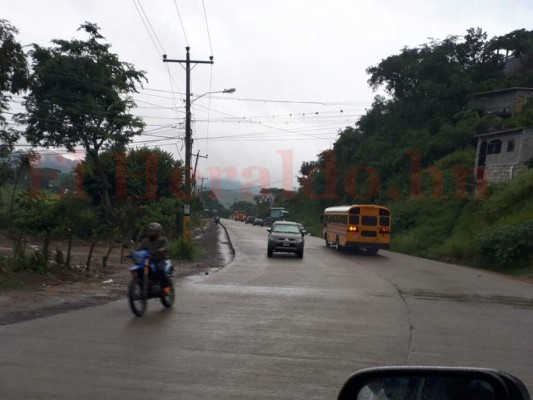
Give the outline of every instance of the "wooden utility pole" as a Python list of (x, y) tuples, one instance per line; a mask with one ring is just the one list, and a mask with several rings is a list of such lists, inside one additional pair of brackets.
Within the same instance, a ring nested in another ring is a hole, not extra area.
[(189, 198), (191, 193), (191, 163), (192, 141), (191, 118), (191, 94), (190, 90), (191, 78), (191, 64), (214, 64), (213, 56), (210, 56), (210, 60), (208, 61), (190, 60), (190, 47), (186, 46), (186, 60), (172, 59), (168, 59), (166, 55), (163, 55), (163, 62), (177, 62), (185, 65), (186, 77), (186, 115), (185, 138), (185, 146), (186, 150), (185, 159), (185, 188), (186, 198)]
[(203, 156), (204, 155), (200, 155), (200, 151), (198, 150), (197, 154), (195, 155), (196, 159), (192, 177), (192, 186), (196, 187), (196, 173), (197, 169), (198, 161), (199, 158), (203, 158), (207, 159), (208, 157), (207, 155)]
[(177, 62), (185, 65), (186, 77), (186, 116), (185, 139), (185, 146), (186, 150), (185, 159), (185, 201), (183, 213), (184, 214), (183, 229), (183, 237), (186, 241), (190, 241), (190, 206), (188, 203), (191, 196), (191, 163), (192, 141), (191, 118), (191, 93), (190, 89), (191, 85), (191, 64), (214, 64), (213, 57), (211, 55), (209, 61), (190, 60), (190, 48), (188, 45), (186, 48), (186, 60), (168, 59), (166, 55), (163, 55), (163, 62)]

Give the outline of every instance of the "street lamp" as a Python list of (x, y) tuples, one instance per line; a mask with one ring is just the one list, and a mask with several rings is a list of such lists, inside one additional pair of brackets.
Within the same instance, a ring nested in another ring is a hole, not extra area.
[(234, 88), (228, 88), (230, 89), (225, 89), (221, 91), (214, 91), (205, 93), (195, 98), (191, 101), (191, 103), (206, 95), (211, 94), (215, 94), (219, 93), (230, 94), (234, 93), (237, 90)]
[(232, 94), (237, 90), (234, 88), (230, 88), (219, 91), (215, 91), (207, 92), (191, 100), (190, 98), (186, 98), (186, 118), (185, 141), (185, 148), (186, 152), (185, 163), (185, 174), (186, 172), (185, 181), (185, 192), (188, 197), (191, 193), (191, 167), (192, 145), (191, 115), (191, 104), (200, 98), (209, 94), (222, 93)]
[(221, 93), (226, 93), (230, 94), (235, 92), (236, 88), (225, 89), (221, 91), (207, 92), (191, 100), (190, 87), (190, 82), (187, 78), (187, 90), (185, 102), (186, 102), (186, 116), (185, 139), (185, 148), (186, 152), (185, 159), (185, 192), (186, 196), (185, 201), (187, 202), (184, 207), (183, 236), (187, 242), (190, 240), (190, 230), (189, 226), (190, 222), (190, 208), (188, 203), (191, 193), (191, 162), (192, 144), (191, 113), (191, 103), (208, 94)]

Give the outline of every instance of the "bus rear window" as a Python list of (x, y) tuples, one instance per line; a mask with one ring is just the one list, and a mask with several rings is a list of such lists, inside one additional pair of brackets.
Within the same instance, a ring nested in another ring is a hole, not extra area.
[(380, 209), (379, 211), (379, 215), (382, 216), (390, 216), (390, 211), (385, 209)]
[(363, 216), (362, 219), (362, 225), (365, 226), (376, 226), (377, 224), (377, 217), (373, 216)]
[(350, 225), (359, 225), (359, 215), (350, 215), (349, 219), (350, 223)]
[(388, 227), (390, 223), (390, 217), (382, 217), (384, 216), (380, 217), (380, 226), (383, 226)]

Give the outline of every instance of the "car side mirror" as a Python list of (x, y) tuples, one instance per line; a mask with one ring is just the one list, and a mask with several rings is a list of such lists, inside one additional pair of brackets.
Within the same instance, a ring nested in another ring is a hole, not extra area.
[(267, 228), (267, 232), (271, 233), (269, 232), (271, 232), (271, 228)]
[(525, 385), (517, 378), (505, 372), (490, 369), (443, 367), (382, 367), (362, 370), (351, 376), (346, 382), (340, 392), (338, 400), (362, 400), (385, 399), (403, 400), (420, 399), (436, 399), (459, 400), (465, 399), (488, 400), (529, 400), (529, 394)]
[(302, 237), (303, 236), (307, 234), (307, 233), (305, 229), (301, 230)]

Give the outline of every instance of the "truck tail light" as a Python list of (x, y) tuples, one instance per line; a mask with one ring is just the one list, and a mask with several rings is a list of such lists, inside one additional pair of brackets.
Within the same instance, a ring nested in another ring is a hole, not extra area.
[(359, 230), (357, 226), (349, 226), (348, 231), (351, 232), (358, 232)]
[(382, 234), (390, 234), (390, 228), (386, 227), (386, 228), (383, 227), (379, 229), (379, 232)]

